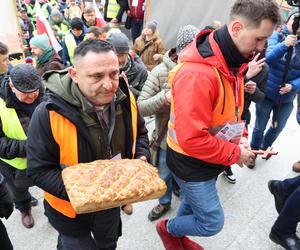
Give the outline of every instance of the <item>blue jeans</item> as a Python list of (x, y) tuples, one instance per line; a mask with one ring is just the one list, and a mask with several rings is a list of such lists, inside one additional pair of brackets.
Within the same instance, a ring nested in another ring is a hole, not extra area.
[(142, 31), (143, 25), (143, 20), (132, 19), (131, 28), (131, 34), (133, 43), (134, 43), (136, 38), (140, 36)]
[(165, 181), (167, 186), (167, 190), (164, 196), (162, 196), (159, 200), (159, 204), (164, 205), (170, 204), (172, 199), (172, 176), (171, 172), (168, 167), (166, 161), (166, 150), (164, 150), (160, 148), (159, 150), (158, 163), (158, 167), (160, 175), (160, 178), (164, 180)]
[(264, 131), (270, 118), (270, 114), (275, 106), (275, 104), (270, 100), (266, 98), (263, 101), (256, 104), (256, 116), (255, 125), (253, 131), (251, 142), (250, 144), (252, 149), (265, 149), (271, 146), (277, 138), (285, 126), (288, 119), (293, 109), (293, 102), (281, 103), (280, 110), (278, 117), (278, 123), (276, 128), (270, 127), (264, 135)]
[(173, 174), (173, 177), (180, 187), (182, 200), (176, 217), (168, 221), (167, 228), (168, 232), (177, 237), (188, 235), (191, 236), (211, 236), (220, 232), (224, 224), (224, 216), (223, 209), (220, 203), (216, 188), (216, 178), (207, 181), (195, 182), (187, 182), (182, 180)]

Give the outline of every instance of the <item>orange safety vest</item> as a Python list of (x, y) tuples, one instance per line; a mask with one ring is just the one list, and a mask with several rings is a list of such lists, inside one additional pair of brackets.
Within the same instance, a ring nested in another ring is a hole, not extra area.
[[(49, 111), (50, 118), (50, 122), (52, 134), (56, 142), (59, 146), (60, 150), (60, 163), (65, 165), (70, 166), (78, 164), (78, 146), (77, 129), (75, 125), (70, 121), (66, 118), (60, 114), (54, 111)], [(50, 206), (64, 215), (70, 218), (76, 218), (76, 212), (69, 201), (59, 198), (47, 192), (44, 192), (44, 197), (50, 205)], [(133, 94), (129, 90), (130, 96), (131, 109), (132, 121), (133, 141), (132, 150), (132, 158), (134, 158), (135, 152), (136, 143), (137, 135), (137, 107), (135, 99)]]
[[(214, 107), (212, 115), (212, 119), (209, 125), (210, 128), (213, 128), (223, 126), (227, 123), (234, 122), (238, 119), (239, 120), (241, 119), (241, 115), (243, 111), (244, 101), (244, 96), (243, 79), (240, 79), (238, 94), (240, 101), (238, 105), (238, 111), (236, 110), (235, 95), (232, 85), (228, 79), (219, 73), (219, 71), (214, 67), (212, 67), (219, 80), (219, 85), (220, 93), (217, 101)], [(176, 132), (174, 128), (175, 119), (174, 108), (174, 101), (172, 96), (171, 100), (170, 119), (168, 125), (167, 143), (170, 148), (177, 152), (189, 156), (180, 146), (177, 139)], [(173, 83), (176, 75), (178, 71), (185, 63), (179, 63), (176, 67), (171, 70), (169, 74), (169, 81), (171, 89), (173, 88)], [(236, 111), (239, 113), (236, 115)]]

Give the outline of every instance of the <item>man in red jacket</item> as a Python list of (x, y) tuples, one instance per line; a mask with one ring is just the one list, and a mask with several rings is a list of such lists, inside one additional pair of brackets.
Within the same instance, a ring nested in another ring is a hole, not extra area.
[(144, 4), (145, 0), (139, 0), (135, 1), (131, 0), (129, 2), (129, 7), (128, 16), (131, 17), (131, 30), (132, 40), (134, 44), (136, 38), (140, 36), (141, 33), (143, 28), (144, 12)]
[(173, 69), (169, 76), (172, 91), (171, 108), (167, 142), (167, 164), (180, 188), (182, 196), (182, 200), (176, 218), (160, 221), (157, 225), (157, 231), (167, 250), (204, 249), (199, 245), (185, 236), (212, 236), (221, 231), (224, 223), (224, 216), (216, 188), (216, 180), (219, 174), (227, 167), (236, 163), (241, 166), (250, 164), (253, 160), (254, 156), (245, 137), (239, 140), (231, 140), (243, 136), (243, 124), (240, 119), (243, 111), (244, 91), (243, 76), (247, 68), (247, 64), (257, 51), (262, 50), (268, 37), (272, 34), (276, 24), (280, 21), (279, 7), (275, 1), (255, 0), (236, 0), (231, 10), (229, 24), (215, 31), (206, 30), (198, 34), (192, 44), (183, 50), (179, 56), (180, 64)]

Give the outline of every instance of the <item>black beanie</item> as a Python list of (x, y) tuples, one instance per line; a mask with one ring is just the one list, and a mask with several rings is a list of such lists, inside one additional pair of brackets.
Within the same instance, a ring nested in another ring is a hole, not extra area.
[(70, 22), (71, 29), (83, 30), (84, 28), (84, 24), (82, 20), (78, 17), (74, 17)]

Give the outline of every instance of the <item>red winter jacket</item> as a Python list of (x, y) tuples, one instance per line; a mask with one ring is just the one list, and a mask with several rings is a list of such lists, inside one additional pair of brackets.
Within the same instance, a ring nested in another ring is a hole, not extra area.
[(142, 20), (144, 17), (144, 1), (146, 0), (138, 0), (137, 6), (132, 6), (132, 4), (133, 0), (130, 0), (130, 9), (129, 16), (133, 18), (134, 19), (138, 19)]
[[(229, 69), (218, 45), (214, 39), (212, 33), (205, 31), (198, 34), (195, 40), (182, 51), (179, 56), (179, 61), (185, 63), (177, 72), (173, 82), (172, 95), (174, 100), (175, 128), (177, 139), (180, 146), (188, 155), (182, 155), (169, 148), (168, 151), (167, 163), (170, 169), (178, 176), (183, 179), (192, 181), (205, 180), (215, 177), (223, 170), (225, 166), (230, 166), (238, 161), (240, 154), (240, 149), (238, 145), (222, 140), (210, 134), (209, 129), (215, 103), (218, 99), (220, 91), (220, 86), (216, 76), (213, 70), (207, 71), (207, 65), (213, 66), (227, 79), (232, 83), (233, 89), (237, 78), (233, 75)], [(243, 74), (247, 67), (246, 63), (239, 68), (238, 73), (239, 82), (243, 82)]]

